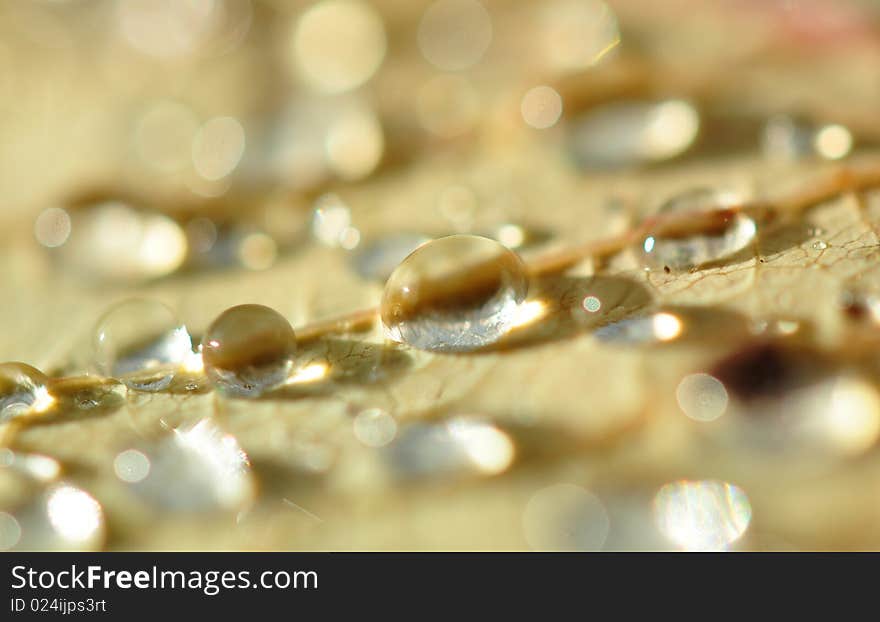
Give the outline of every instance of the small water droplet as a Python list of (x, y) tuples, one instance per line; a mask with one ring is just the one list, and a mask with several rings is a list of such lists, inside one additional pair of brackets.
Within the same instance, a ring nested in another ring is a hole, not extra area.
[(163, 509), (186, 512), (241, 509), (251, 500), (255, 489), (248, 458), (234, 437), (225, 433), (209, 420), (205, 419), (190, 428), (173, 430), (171, 434), (148, 446), (127, 449), (116, 456), (114, 467), (118, 477), (146, 502)]
[(688, 102), (677, 100), (658, 102), (620, 102), (593, 109), (573, 121), (570, 137), (570, 149), (577, 163), (584, 169), (616, 169), (663, 161), (677, 156), (688, 150), (694, 142), (699, 132), (700, 120), (697, 110)]
[(596, 328), (593, 334), (599, 341), (626, 344), (637, 344), (667, 342), (672, 341), (681, 336), (685, 328), (682, 318), (672, 313), (666, 312), (660, 312), (642, 316), (628, 318)]
[(95, 366), (101, 374), (116, 378), (132, 389), (144, 391), (159, 391), (168, 387), (179, 369), (192, 353), (192, 342), (186, 328), (171, 309), (159, 301), (137, 298), (124, 301), (110, 308), (98, 322), (95, 330), (94, 345)]
[(692, 214), (693, 218), (673, 222), (656, 228), (642, 243), (643, 256), (647, 267), (652, 269), (679, 270), (692, 268), (729, 257), (746, 247), (755, 237), (757, 230), (756, 221), (734, 208), (738, 198), (731, 194), (707, 188), (696, 188), (669, 199), (658, 211), (658, 215)]
[(455, 417), (446, 421), (437, 423), (419, 423), (408, 426), (401, 430), (396, 439), (383, 450), (395, 477), (404, 480), (418, 478), (447, 476), (452, 477), (470, 474), (485, 475), (496, 475), (508, 469), (513, 462), (516, 453), (513, 441), (507, 433), (488, 422), (473, 417)]
[(35, 368), (23, 363), (12, 362), (0, 364), (0, 422), (33, 412), (41, 412), (54, 402), (47, 389), (48, 380), (47, 376)]
[(398, 233), (388, 235), (364, 244), (350, 256), (350, 263), (353, 269), (364, 279), (378, 281), (384, 284), (393, 271), (405, 258), (422, 245), (428, 242), (432, 238), (420, 234), (406, 233)]
[(9, 513), (0, 512), (0, 549), (13, 549), (25, 551), (87, 551), (100, 549), (104, 542), (106, 530), (103, 508), (90, 494), (67, 483), (60, 482), (49, 486)]
[(69, 216), (68, 235), (61, 239), (54, 240), (48, 251), (59, 266), (82, 278), (91, 280), (128, 282), (158, 278), (172, 273), (182, 266), (188, 253), (188, 241), (181, 226), (157, 210), (138, 206), (128, 200), (109, 195), (74, 199), (65, 207)]
[(815, 250), (820, 251), (824, 250), (828, 248), (828, 244), (821, 240), (817, 240), (819, 241), (815, 241), (812, 245), (812, 248)]
[(58, 478), (61, 472), (61, 466), (58, 461), (53, 458), (39, 454), (15, 452), (9, 449), (0, 449), (0, 468), (8, 468), (19, 474), (23, 475), (39, 482), (50, 482)]
[(215, 386), (228, 393), (242, 397), (255, 397), (279, 386), (287, 380), (292, 369), (297, 347), (294, 331), (286, 319), (273, 309), (260, 305), (249, 304), (232, 307), (223, 312), (209, 327), (202, 340), (202, 356), (206, 374)]
[(371, 447), (380, 447), (386, 445), (393, 440), (397, 432), (397, 423), (393, 416), (381, 409), (373, 408), (360, 412), (353, 421), (353, 431), (356, 438), (365, 445)]
[(387, 281), (381, 307), (381, 314), (387, 337), (419, 349), (434, 351), (466, 351), (479, 348), (498, 341), (516, 324), (518, 306), (524, 301), (528, 288), (527, 274), (524, 265), (517, 255), (496, 241), (474, 235), (454, 235), (435, 240), (419, 248), (403, 261)]

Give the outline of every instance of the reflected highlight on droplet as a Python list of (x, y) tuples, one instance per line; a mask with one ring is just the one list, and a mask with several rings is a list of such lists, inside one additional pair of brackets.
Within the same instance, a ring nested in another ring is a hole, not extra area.
[(23, 363), (11, 362), (0, 364), (0, 422), (8, 421), (13, 418), (46, 411), (55, 403), (55, 399), (48, 391), (48, 377), (37, 369)]
[(733, 484), (720, 481), (706, 480), (702, 481), (682, 481), (671, 483), (660, 489), (654, 500), (654, 516), (659, 530), (671, 541), (686, 550), (701, 551), (715, 551), (724, 550), (744, 535), (752, 518), (751, 506), (744, 491)]

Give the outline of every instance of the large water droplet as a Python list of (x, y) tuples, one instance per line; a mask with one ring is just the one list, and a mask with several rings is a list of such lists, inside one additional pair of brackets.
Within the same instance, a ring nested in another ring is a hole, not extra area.
[(647, 266), (653, 269), (688, 269), (729, 257), (746, 247), (755, 237), (757, 228), (754, 220), (734, 207), (738, 201), (735, 195), (708, 188), (696, 188), (675, 196), (666, 202), (657, 213), (661, 216), (690, 215), (694, 218), (674, 218), (671, 222), (659, 225), (642, 242), (643, 255)]
[(403, 261), (393, 273), (386, 284), (381, 309), (381, 316), (388, 338), (420, 349), (434, 351), (467, 351), (494, 343), (504, 336), (516, 323), (518, 306), (524, 301), (528, 288), (527, 272), (517, 255), (496, 241), (474, 235), (454, 235), (432, 241), (419, 248)]
[(206, 374), (218, 388), (231, 394), (243, 397), (255, 397), (278, 386), (287, 380), (292, 368), (297, 346), (294, 332), (287, 320), (273, 309), (260, 305), (248, 304), (236, 306), (226, 310), (213, 322), (204, 335), (202, 343), (202, 355)]
[(18, 416), (27, 414), (31, 412), (41, 412), (54, 402), (47, 389), (48, 378), (37, 369), (23, 363), (12, 362), (0, 364), (0, 423)]
[(112, 306), (98, 322), (95, 330), (94, 345), (95, 365), (100, 373), (116, 378), (132, 389), (146, 391), (157, 391), (167, 388), (182, 365), (192, 354), (192, 343), (188, 332), (171, 309), (159, 301), (146, 299), (131, 299)]

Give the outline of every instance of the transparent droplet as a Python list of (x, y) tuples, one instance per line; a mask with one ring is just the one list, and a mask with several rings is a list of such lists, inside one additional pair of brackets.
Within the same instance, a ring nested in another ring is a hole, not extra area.
[(456, 417), (440, 423), (423, 423), (413, 424), (401, 430), (394, 441), (383, 450), (395, 477), (403, 480), (432, 477), (450, 477), (470, 475), (495, 475), (506, 471), (513, 462), (515, 455), (515, 445), (507, 433), (488, 422), (470, 417)]
[(0, 540), (8, 540), (0, 545), (25, 551), (87, 551), (100, 549), (104, 542), (106, 531), (104, 512), (100, 504), (87, 492), (67, 483), (61, 482), (46, 488), (23, 505), (8, 514), (0, 513), (0, 531)]
[(528, 286), (527, 274), (524, 265), (517, 255), (496, 241), (474, 235), (455, 235), (434, 240), (418, 248), (397, 267), (386, 284), (381, 307), (381, 316), (388, 338), (417, 348), (432, 351), (467, 351), (491, 344), (502, 338), (517, 322), (517, 310), (526, 297)]
[(751, 520), (752, 511), (748, 498), (742, 489), (727, 482), (709, 480), (705, 481), (679, 481), (664, 486), (657, 494), (654, 502), (655, 520), (660, 531), (671, 541), (686, 550), (707, 551), (724, 550), (741, 537), (747, 529)]
[(664, 161), (679, 156), (693, 145), (699, 132), (700, 120), (697, 110), (689, 102), (677, 100), (658, 102), (622, 102), (599, 107), (586, 113), (572, 122), (569, 140), (571, 152), (577, 164), (586, 169), (616, 169)]
[(98, 322), (95, 330), (94, 345), (95, 366), (100, 373), (118, 379), (131, 389), (146, 391), (157, 391), (167, 388), (171, 383), (176, 373), (192, 354), (192, 342), (186, 328), (171, 309), (161, 302), (154, 300), (137, 298), (124, 301), (109, 309)]
[(233, 395), (244, 397), (256, 397), (284, 383), (288, 378), (292, 369), (297, 346), (294, 332), (288, 321), (273, 309), (261, 305), (247, 304), (233, 307), (223, 312), (209, 327), (202, 340), (202, 355), (205, 371), (211, 381), (220, 389)]
[(705, 373), (696, 373), (685, 376), (680, 382), (676, 390), (676, 398), (679, 406), (686, 416), (697, 421), (713, 421), (724, 414), (728, 405), (728, 395), (723, 383), (713, 376)]
[(115, 197), (103, 197), (99, 199), (86, 199), (73, 201), (66, 211), (69, 217), (68, 233), (62, 240), (59, 236), (47, 251), (59, 266), (81, 278), (94, 281), (119, 281), (148, 280), (171, 274), (183, 265), (188, 251), (187, 237), (179, 224), (156, 210), (139, 207)]
[(61, 466), (58, 461), (50, 457), (38, 454), (15, 452), (7, 448), (0, 449), (0, 469), (6, 468), (39, 482), (47, 483), (57, 479), (61, 473)]
[(685, 325), (681, 317), (668, 312), (658, 312), (643, 316), (628, 318), (596, 328), (593, 334), (600, 341), (630, 345), (668, 342), (679, 338), (684, 331)]
[(37, 369), (23, 363), (12, 362), (0, 364), (0, 423), (16, 417), (34, 412), (43, 412), (55, 401), (47, 390), (48, 377)]
[(410, 233), (398, 233), (388, 235), (361, 245), (350, 257), (351, 266), (362, 278), (385, 283), (396, 267), (411, 253), (431, 239), (427, 236)]
[(642, 252), (647, 267), (654, 269), (666, 269), (679, 270), (692, 268), (729, 257), (748, 246), (755, 237), (757, 230), (755, 220), (735, 208), (738, 199), (736, 195), (707, 188), (696, 188), (671, 198), (658, 210), (658, 216), (693, 215), (693, 218), (680, 218), (669, 224), (658, 226), (642, 243)]
[(209, 420), (204, 419), (192, 427), (174, 430), (171, 434), (148, 446), (121, 452), (114, 461), (118, 476), (144, 501), (159, 508), (182, 512), (187, 512), (241, 509), (252, 498), (255, 488), (248, 458), (234, 437), (225, 433)]
[(828, 244), (821, 240), (817, 240), (819, 241), (815, 241), (812, 245), (812, 248), (815, 250), (820, 251), (824, 250), (828, 248)]
[(393, 416), (381, 409), (373, 408), (360, 412), (353, 421), (353, 431), (356, 438), (365, 445), (371, 447), (380, 447), (386, 445), (393, 440), (397, 432), (397, 424)]

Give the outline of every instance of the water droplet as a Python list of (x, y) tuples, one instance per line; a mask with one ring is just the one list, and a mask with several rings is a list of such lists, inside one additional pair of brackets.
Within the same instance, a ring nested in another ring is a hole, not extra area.
[(729, 257), (746, 247), (754, 239), (757, 229), (755, 221), (732, 206), (738, 201), (735, 195), (706, 188), (696, 188), (669, 199), (658, 211), (658, 215), (692, 214), (694, 218), (678, 219), (674, 222), (657, 227), (642, 243), (643, 258), (650, 269), (688, 269)]
[(150, 467), (150, 460), (144, 453), (135, 449), (128, 449), (119, 453), (114, 460), (114, 471), (119, 479), (128, 483), (135, 483), (144, 479), (149, 475)]
[(393, 440), (397, 432), (397, 423), (392, 415), (378, 408), (372, 408), (360, 412), (353, 421), (353, 430), (356, 437), (363, 444), (370, 447), (380, 447), (388, 444)]
[(509, 468), (515, 456), (515, 447), (513, 441), (507, 433), (487, 422), (473, 418), (458, 417), (439, 423), (418, 423), (405, 427), (393, 442), (384, 449), (394, 475), (401, 479), (446, 476), (458, 476), (470, 474), (485, 475), (495, 475), (503, 472)]
[(158, 278), (172, 273), (183, 265), (188, 251), (187, 239), (181, 225), (155, 210), (136, 206), (129, 202), (112, 196), (103, 196), (98, 198), (88, 197), (72, 200), (65, 208), (69, 218), (67, 236), (52, 237), (52, 244), (46, 245), (51, 257), (56, 260), (58, 266), (82, 278), (97, 281), (118, 281), (125, 282)]
[(524, 301), (528, 288), (527, 274), (524, 265), (517, 255), (496, 241), (474, 235), (455, 235), (438, 239), (421, 246), (401, 263), (387, 281), (381, 307), (381, 315), (387, 337), (419, 349), (434, 351), (467, 351), (494, 343), (504, 336), (516, 323), (518, 306)]
[(6, 421), (18, 416), (46, 410), (54, 401), (47, 389), (48, 378), (37, 369), (23, 363), (12, 362), (0, 364), (0, 422)]
[(8, 468), (16, 472), (39, 482), (50, 482), (58, 478), (61, 472), (61, 466), (58, 461), (50, 457), (38, 454), (15, 452), (9, 449), (0, 449), (0, 468)]
[(824, 250), (828, 248), (828, 244), (821, 240), (817, 240), (819, 241), (815, 241), (812, 245), (812, 248), (815, 250), (820, 251)]
[(223, 312), (209, 327), (202, 340), (202, 355), (205, 371), (211, 381), (220, 389), (234, 395), (244, 397), (256, 397), (284, 383), (288, 378), (292, 368), (297, 346), (294, 331), (286, 319), (273, 309), (261, 305), (247, 304), (233, 307)]
[(659, 102), (622, 102), (599, 107), (590, 111), (573, 121), (569, 141), (571, 151), (577, 163), (585, 169), (616, 169), (666, 160), (682, 154), (693, 144), (699, 131), (700, 121), (698, 112), (689, 102), (676, 100)]
[(24, 551), (85, 551), (101, 549), (106, 532), (104, 512), (101, 506), (90, 494), (72, 485), (61, 482), (50, 486), (10, 513), (0, 512), (0, 548), (14, 548)]
[(176, 373), (192, 354), (192, 343), (188, 332), (171, 309), (157, 300), (135, 298), (124, 301), (110, 308), (97, 323), (94, 340), (94, 353), (96, 369), (104, 375), (116, 378), (132, 389), (144, 391), (159, 391), (169, 387)]
[(712, 421), (723, 415), (727, 408), (728, 402), (728, 396), (723, 384), (717, 379), (709, 374), (701, 373), (686, 375), (680, 382), (676, 391), (676, 398), (680, 408), (691, 419), (705, 422)]
[(364, 279), (378, 281), (384, 284), (397, 266), (409, 255), (419, 247), (432, 239), (427, 236), (410, 233), (399, 233), (387, 235), (363, 245), (351, 255), (350, 262), (353, 269)]
[(643, 316), (628, 318), (596, 328), (593, 334), (598, 340), (605, 342), (628, 344), (655, 343), (672, 341), (681, 336), (684, 331), (684, 321), (678, 316), (668, 312), (659, 312)]
[(228, 509), (233, 510), (242, 508), (252, 499), (255, 489), (248, 458), (234, 437), (225, 433), (209, 420), (205, 419), (192, 427), (185, 429), (178, 429), (149, 446), (124, 451), (117, 455), (114, 465), (117, 475), (139, 496), (147, 502), (160, 508), (184, 512), (206, 511)]
[(709, 480), (705, 481), (681, 481), (666, 485), (657, 494), (654, 502), (655, 518), (659, 530), (670, 540), (686, 550), (707, 551), (724, 550), (744, 534), (751, 520), (752, 511), (748, 498), (741, 488), (726, 482)]

